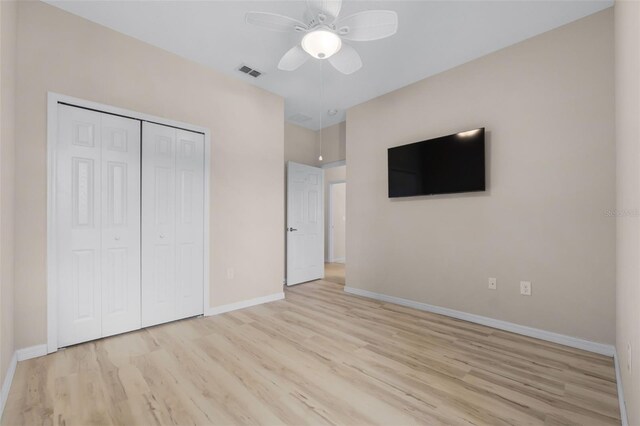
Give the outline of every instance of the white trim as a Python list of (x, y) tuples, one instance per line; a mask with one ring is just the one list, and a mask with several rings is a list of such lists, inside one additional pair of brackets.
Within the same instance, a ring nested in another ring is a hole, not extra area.
[(329, 203), (328, 204), (329, 227), (328, 232), (328, 261), (331, 263), (345, 263), (345, 258), (334, 258), (333, 224), (333, 214), (332, 210), (333, 204), (333, 186), (339, 184), (346, 184), (346, 180), (342, 179), (340, 180), (330, 181), (328, 185), (329, 194), (328, 199)]
[(205, 213), (203, 254), (204, 258), (203, 315), (209, 310), (210, 290), (210, 250), (211, 238), (210, 217), (211, 133), (208, 128), (107, 105), (68, 96), (48, 91), (47, 104), (47, 336), (46, 353), (56, 352), (58, 348), (58, 329), (56, 266), (57, 265), (55, 243), (56, 239), (55, 230), (55, 187), (54, 183), (55, 169), (55, 160), (57, 140), (58, 106), (60, 102), (104, 112), (121, 115), (142, 121), (147, 121), (180, 128), (204, 134), (204, 153), (205, 157), (204, 172), (204, 205)]
[(233, 303), (210, 308), (205, 315), (208, 316), (216, 315), (241, 309), (262, 304), (284, 299), (285, 297), (284, 292), (279, 292), (273, 294), (256, 298)]
[(211, 137), (210, 132), (207, 128), (204, 134), (204, 158), (205, 162), (204, 167), (204, 227), (203, 231), (205, 239), (203, 246), (204, 269), (203, 276), (203, 314), (208, 311), (210, 304), (210, 247), (212, 237), (210, 223), (211, 218), (210, 209), (211, 203), (210, 199), (211, 159)]
[(405, 306), (424, 311), (435, 313), (515, 333), (591, 352), (607, 356), (613, 357), (615, 353), (615, 349), (613, 345), (603, 344), (561, 334), (482, 316), (410, 300), (346, 286), (344, 289), (345, 292), (361, 296)]
[(54, 215), (56, 210), (55, 205), (55, 192), (54, 177), (56, 173), (55, 167), (56, 163), (56, 151), (55, 146), (57, 141), (58, 107), (58, 99), (55, 94), (49, 92), (47, 100), (48, 105), (47, 108), (47, 352), (50, 353), (57, 351), (58, 347), (57, 330), (57, 322), (58, 318), (57, 309), (57, 282), (55, 278), (57, 275), (57, 254), (55, 242), (57, 240), (55, 230), (56, 219)]
[(30, 347), (19, 349), (15, 352), (18, 361), (23, 361), (42, 356), (47, 355), (47, 348), (48, 348), (47, 344), (41, 344), (39, 345), (35, 345)]
[(53, 101), (54, 105), (59, 102), (67, 103), (73, 105), (97, 110), (99, 112), (104, 112), (114, 114), (123, 115), (137, 120), (154, 122), (154, 123), (176, 127), (191, 131), (199, 132), (205, 134), (209, 132), (208, 128), (152, 115), (113, 106), (99, 103), (52, 92), (48, 92), (48, 101)]
[(13, 355), (6, 373), (5, 379), (3, 383), (0, 395), (0, 419), (1, 419), (9, 394), (11, 387), (12, 382), (14, 377), (17, 365), (17, 361), (16, 352)]
[(324, 169), (338, 167), (346, 165), (346, 160), (337, 160), (339, 161), (335, 161), (327, 163), (320, 165), (320, 168)]
[(619, 402), (621, 423), (622, 426), (629, 426), (628, 419), (626, 409), (626, 405), (624, 395), (624, 391), (622, 381), (618, 355), (615, 349), (614, 356), (614, 360), (616, 377), (617, 389), (617, 393)]

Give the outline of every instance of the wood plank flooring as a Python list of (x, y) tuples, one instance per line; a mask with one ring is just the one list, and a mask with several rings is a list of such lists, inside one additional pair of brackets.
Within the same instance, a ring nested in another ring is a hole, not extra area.
[(429, 425), (607, 425), (620, 424), (613, 359), (453, 319), (345, 294), (342, 285), (321, 280), (287, 289), (285, 300), (207, 318), (189, 319), (84, 344), (19, 364), (1, 425), (104, 425), (111, 424), (134, 425), (250, 424)]
[(345, 264), (339, 263), (325, 263), (325, 275), (324, 280), (344, 285), (345, 283)]

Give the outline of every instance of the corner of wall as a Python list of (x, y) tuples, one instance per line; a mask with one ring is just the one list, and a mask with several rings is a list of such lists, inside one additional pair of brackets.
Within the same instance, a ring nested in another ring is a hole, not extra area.
[(640, 77), (638, 73), (640, 66), (640, 2), (625, 0), (616, 0), (614, 12), (615, 43), (616, 125), (616, 172), (617, 176), (616, 191), (617, 196), (616, 265), (616, 363), (618, 378), (619, 398), (624, 399), (620, 409), (626, 409), (629, 425), (640, 425), (640, 312), (637, 308), (640, 304), (640, 267), (639, 263), (640, 255), (640, 220), (637, 213), (640, 209), (640, 183), (637, 178), (640, 167), (640, 123), (637, 119), (640, 115)]
[[(0, 6), (0, 383), (6, 383), (11, 374), (15, 350), (14, 327), (14, 283), (13, 266), (14, 240), (15, 156), (15, 79), (17, 32), (17, 1), (1, 1)], [(3, 388), (3, 403), (5, 397)]]

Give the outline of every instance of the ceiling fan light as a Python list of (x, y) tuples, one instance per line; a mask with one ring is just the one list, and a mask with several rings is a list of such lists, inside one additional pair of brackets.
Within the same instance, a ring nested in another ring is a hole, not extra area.
[(339, 51), (342, 46), (342, 42), (339, 36), (332, 32), (327, 30), (317, 30), (309, 33), (304, 36), (301, 43), (303, 49), (312, 56), (318, 59), (327, 59)]

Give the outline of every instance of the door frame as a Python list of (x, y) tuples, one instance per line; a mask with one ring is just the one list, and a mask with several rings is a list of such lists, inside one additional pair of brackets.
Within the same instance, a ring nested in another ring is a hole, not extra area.
[(339, 184), (346, 184), (346, 180), (342, 179), (329, 182), (328, 190), (329, 192), (328, 197), (328, 214), (329, 218), (328, 241), (328, 246), (329, 262), (333, 263), (339, 260), (346, 262), (346, 257), (343, 259), (335, 259), (334, 254), (333, 224), (334, 226), (333, 219), (332, 209), (333, 205), (333, 186)]
[(210, 181), (211, 153), (210, 130), (204, 127), (172, 120), (108, 105), (72, 97), (53, 92), (47, 92), (47, 261), (47, 353), (57, 352), (58, 348), (58, 300), (57, 265), (55, 215), (55, 183), (58, 125), (58, 106), (62, 104), (125, 117), (177, 128), (198, 133), (204, 134), (204, 235), (203, 254), (204, 258), (203, 307), (203, 315), (209, 310), (210, 285), (210, 247), (211, 241), (210, 218)]

